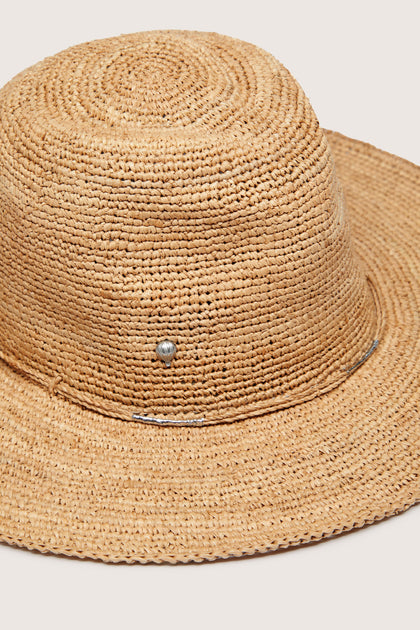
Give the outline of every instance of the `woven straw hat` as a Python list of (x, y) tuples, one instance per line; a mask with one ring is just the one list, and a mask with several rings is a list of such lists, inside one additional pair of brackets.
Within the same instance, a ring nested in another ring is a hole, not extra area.
[(85, 43), (48, 58), (18, 75), (0, 91), (0, 540), (23, 547), (114, 562), (188, 562), (265, 552), (326, 537), (401, 512), (420, 499), (418, 390), (419, 340), (419, 261), (416, 251), (419, 235), (420, 168), (365, 144), (322, 129), (300, 86), (279, 62), (256, 46), (214, 33), (155, 31)]

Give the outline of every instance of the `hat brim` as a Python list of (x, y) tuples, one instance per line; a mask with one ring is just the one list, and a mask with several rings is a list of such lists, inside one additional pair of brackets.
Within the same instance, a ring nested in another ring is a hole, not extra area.
[(420, 500), (420, 427), (418, 410), (419, 324), (419, 235), (420, 167), (365, 144), (328, 131), (328, 137), (348, 205), (356, 250), (380, 294), (385, 325), (379, 344), (372, 356), (337, 388), (313, 400), (265, 416), (244, 421), (200, 427), (160, 427), (122, 421), (97, 414), (50, 393), (0, 362), (0, 540), (37, 550), (114, 562), (188, 562), (265, 552), (327, 537), (400, 512)]

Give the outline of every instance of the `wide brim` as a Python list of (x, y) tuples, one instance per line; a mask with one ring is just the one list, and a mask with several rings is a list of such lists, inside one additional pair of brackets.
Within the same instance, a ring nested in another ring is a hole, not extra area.
[(328, 131), (328, 137), (348, 205), (356, 250), (379, 294), (385, 325), (376, 351), (342, 385), (316, 399), (265, 416), (237, 422), (199, 427), (159, 427), (118, 420), (89, 411), (41, 388), (0, 361), (0, 541), (42, 551), (114, 562), (188, 562), (266, 552), (324, 538), (401, 512), (420, 500), (420, 426), (418, 409), (419, 337), (419, 235), (420, 167), (365, 144)]

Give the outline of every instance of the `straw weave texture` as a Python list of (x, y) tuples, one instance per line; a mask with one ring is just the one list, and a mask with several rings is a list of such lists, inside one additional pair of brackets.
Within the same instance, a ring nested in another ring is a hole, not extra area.
[[(321, 129), (304, 92), (281, 64), (255, 46), (216, 34), (169, 31), (136, 34), (77, 46), (22, 73), (0, 91), (0, 438), (0, 540), (33, 549), (112, 562), (189, 562), (266, 552), (324, 538), (399, 513), (420, 500), (419, 351), (419, 243), (420, 168), (370, 146)], [(160, 427), (129, 420), (133, 411), (184, 421), (204, 416), (205, 425)], [(170, 369), (156, 358), (155, 345), (167, 337), (178, 345)], [(380, 341), (374, 352), (358, 366), (376, 338)]]
[[(365, 273), (355, 261), (343, 199), (328, 145), (308, 100), (288, 71), (273, 57), (251, 45), (215, 34), (175, 32), (150, 32), (85, 44), (43, 61), (10, 83), (0, 94), (1, 229), (3, 242), (0, 252), (0, 356), (51, 390), (99, 411), (130, 420), (134, 413), (179, 420), (202, 418), (207, 422), (235, 420), (290, 406), (336, 386), (368, 350), (376, 336), (379, 318)], [(167, 337), (178, 346), (171, 370), (155, 356), (156, 345)]]

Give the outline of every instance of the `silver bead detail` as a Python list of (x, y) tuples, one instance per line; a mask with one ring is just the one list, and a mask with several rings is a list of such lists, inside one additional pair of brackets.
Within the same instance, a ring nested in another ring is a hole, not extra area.
[(174, 356), (176, 351), (176, 345), (172, 341), (168, 340), (164, 340), (159, 343), (156, 348), (156, 352), (159, 358), (164, 361), (166, 366), (169, 367)]

